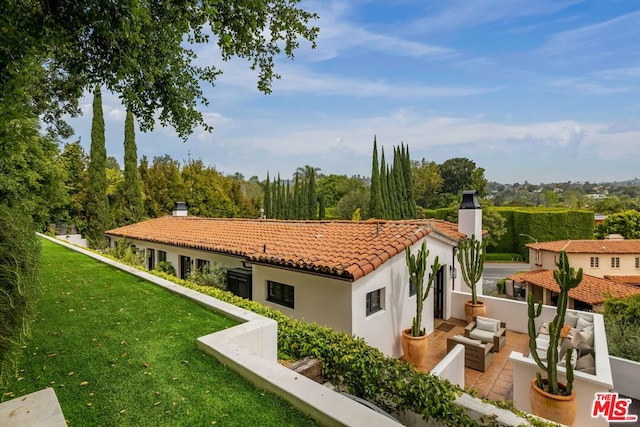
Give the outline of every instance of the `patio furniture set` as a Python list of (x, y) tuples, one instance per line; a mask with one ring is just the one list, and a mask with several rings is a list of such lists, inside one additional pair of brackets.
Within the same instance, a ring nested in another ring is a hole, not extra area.
[(473, 321), (466, 326), (464, 330), (464, 336), (457, 335), (447, 338), (447, 353), (451, 351), (457, 344), (462, 344), (465, 348), (465, 366), (469, 368), (484, 372), (491, 365), (495, 352), (499, 352), (503, 348), (506, 341), (506, 323), (498, 320), (479, 316), (475, 316)]

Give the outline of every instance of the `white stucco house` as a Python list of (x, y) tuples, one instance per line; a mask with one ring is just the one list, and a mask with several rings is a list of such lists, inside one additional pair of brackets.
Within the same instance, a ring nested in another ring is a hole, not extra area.
[(152, 268), (158, 261), (168, 261), (174, 266), (178, 277), (185, 277), (192, 271), (210, 262), (216, 262), (228, 268), (228, 289), (239, 295), (278, 309), (288, 315), (323, 325), (363, 338), (371, 345), (392, 356), (401, 357), (400, 331), (410, 326), (415, 312), (415, 295), (410, 292), (404, 249), (410, 247), (415, 253), (426, 240), (429, 251), (428, 266), (437, 256), (442, 266), (425, 306), (423, 325), (430, 334), (434, 329), (434, 318), (451, 318), (451, 291), (467, 291), (456, 273), (457, 263), (455, 256), (458, 242), (471, 234), (482, 235), (482, 215), (476, 192), (465, 192), (459, 213), (459, 224), (438, 220), (312, 221), (289, 221), (258, 219), (221, 219), (188, 217), (185, 204), (178, 204), (172, 215), (117, 228), (106, 232), (112, 244), (123, 238), (145, 252), (147, 267)]

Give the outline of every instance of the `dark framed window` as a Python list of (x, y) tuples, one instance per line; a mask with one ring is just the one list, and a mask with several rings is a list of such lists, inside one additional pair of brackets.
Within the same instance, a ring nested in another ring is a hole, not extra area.
[(417, 290), (416, 286), (412, 280), (410, 280), (409, 283), (409, 295), (410, 297), (416, 295), (417, 291)]
[(367, 293), (366, 298), (366, 316), (368, 316), (379, 311), (383, 310), (382, 300), (383, 296), (382, 288), (381, 288), (374, 291)]
[(294, 309), (294, 287), (289, 285), (271, 281), (267, 281), (267, 301), (273, 302)]
[(153, 270), (155, 266), (155, 250), (151, 248), (147, 248), (147, 267), (149, 270)]
[(196, 267), (197, 271), (201, 272), (203, 271), (205, 267), (209, 267), (210, 265), (210, 260), (196, 259)]
[(158, 262), (166, 262), (167, 260), (167, 253), (166, 251), (158, 250)]
[(640, 258), (636, 257), (635, 260), (635, 267), (636, 269), (640, 268)]
[(590, 260), (590, 267), (593, 268), (599, 268), (599, 257), (591, 257)]
[(180, 278), (184, 280), (188, 278), (191, 273), (192, 264), (191, 263), (191, 258), (187, 256), (180, 255), (179, 259), (180, 261)]
[(611, 260), (611, 267), (614, 268), (620, 268), (620, 258), (618, 257), (612, 257)]

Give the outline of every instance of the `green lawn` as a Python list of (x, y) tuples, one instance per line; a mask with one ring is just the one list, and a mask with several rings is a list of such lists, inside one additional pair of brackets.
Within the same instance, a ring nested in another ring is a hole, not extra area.
[(66, 419), (70, 426), (116, 425), (139, 426), (177, 425), (194, 426), (217, 425), (253, 426), (314, 425), (314, 421), (305, 416), (277, 397), (257, 389), (233, 372), (196, 348), (196, 337), (232, 326), (235, 322), (140, 279), (43, 239), (43, 250), (41, 264), (42, 291), (35, 304), (37, 317), (32, 327), (32, 337), (24, 348), (19, 364), (19, 375), (0, 391), (3, 401), (50, 386), (55, 389)]

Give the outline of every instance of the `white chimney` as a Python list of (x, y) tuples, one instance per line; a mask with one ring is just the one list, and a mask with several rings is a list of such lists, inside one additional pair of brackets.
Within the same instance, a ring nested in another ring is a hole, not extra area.
[(459, 207), (458, 220), (458, 231), (467, 235), (469, 238), (475, 234), (477, 240), (482, 241), (482, 209), (478, 201), (478, 192), (475, 190), (467, 190), (462, 192), (462, 200)]
[(176, 202), (174, 209), (172, 211), (172, 216), (180, 217), (184, 217), (188, 215), (187, 207), (186, 202)]

